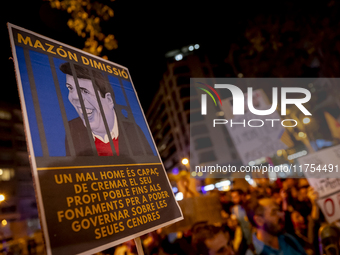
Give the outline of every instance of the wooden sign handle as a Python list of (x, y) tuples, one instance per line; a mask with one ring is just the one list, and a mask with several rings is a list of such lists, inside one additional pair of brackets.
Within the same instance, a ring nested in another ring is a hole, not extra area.
[(138, 237), (134, 239), (136, 246), (138, 255), (144, 255), (144, 253), (140, 237)]

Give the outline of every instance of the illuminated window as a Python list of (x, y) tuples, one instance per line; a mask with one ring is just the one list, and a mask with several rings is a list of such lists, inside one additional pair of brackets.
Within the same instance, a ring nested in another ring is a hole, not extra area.
[(183, 59), (183, 55), (181, 54), (179, 54), (175, 56), (175, 60), (178, 61), (182, 60)]
[(0, 168), (0, 181), (8, 181), (14, 177), (15, 172), (13, 168)]
[(161, 152), (166, 149), (166, 144), (162, 144), (158, 149), (160, 153)]
[(4, 110), (0, 110), (0, 119), (9, 120), (13, 117), (12, 116), (10, 112)]

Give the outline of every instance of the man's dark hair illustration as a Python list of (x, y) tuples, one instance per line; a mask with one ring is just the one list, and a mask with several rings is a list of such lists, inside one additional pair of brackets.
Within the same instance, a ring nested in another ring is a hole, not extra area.
[[(104, 98), (106, 93), (109, 92), (114, 97), (112, 89), (110, 87), (109, 83), (101, 72), (95, 70), (91, 70), (88, 68), (78, 65), (74, 64), (74, 67), (76, 75), (78, 79), (85, 79), (92, 80), (91, 76), (91, 72), (92, 72), (92, 76), (96, 86), (97, 86), (98, 90), (103, 98)], [(60, 65), (60, 70), (65, 74), (67, 74), (73, 76), (73, 75), (70, 62), (67, 62)]]

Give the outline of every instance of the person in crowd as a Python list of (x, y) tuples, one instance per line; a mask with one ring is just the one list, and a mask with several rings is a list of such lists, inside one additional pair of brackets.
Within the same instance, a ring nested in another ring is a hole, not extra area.
[(180, 231), (168, 234), (166, 234), (160, 233), (161, 237), (159, 240), (159, 242), (162, 248), (159, 253), (160, 255), (162, 251), (165, 254), (187, 255), (193, 255), (197, 254), (193, 251), (191, 243), (192, 236), (191, 229), (187, 229), (184, 231)]
[(162, 229), (158, 229), (157, 231), (154, 231), (147, 234), (143, 236), (142, 241), (144, 249), (145, 255), (156, 255), (160, 253), (161, 244), (160, 246), (161, 240), (162, 242), (161, 235)]
[(246, 195), (244, 191), (240, 189), (233, 189), (235, 190), (231, 190), (230, 196), (231, 194), (231, 200), (234, 205), (240, 205), (242, 206), (246, 201)]
[[(262, 187), (254, 186), (253, 192), (248, 194), (239, 188), (226, 192), (220, 192), (220, 201), (222, 205), (221, 222), (221, 227), (210, 225), (205, 221), (194, 224), (191, 229), (168, 234), (154, 232), (143, 242), (146, 254), (157, 254), (168, 255), (172, 254), (181, 255), (229, 254), (246, 255), (319, 255), (318, 229), (324, 220), (316, 202), (319, 194), (303, 180), (286, 179), (287, 180), (270, 184), (266, 183)], [(310, 204), (310, 212), (306, 217), (300, 207), (296, 206), (296, 201), (301, 201), (306, 205)], [(261, 192), (265, 185), (267, 192)], [(245, 238), (250, 234), (250, 242)], [(149, 244), (145, 241), (149, 240)]]
[(226, 225), (229, 231), (232, 242), (233, 247), (234, 251), (238, 253), (239, 254), (244, 254), (247, 246), (246, 241), (243, 237), (242, 229), (241, 228), (238, 223), (237, 219), (235, 215), (231, 214), (230, 217), (227, 218), (227, 222)]
[[(282, 189), (280, 190), (282, 198), (283, 198), (282, 205), (283, 210), (286, 211), (292, 212), (294, 210), (293, 208), (294, 202), (297, 198), (298, 190), (297, 192), (296, 186), (297, 182), (292, 178), (287, 178), (286, 180), (282, 182)], [(285, 201), (285, 205), (284, 203)]]
[(295, 210), (291, 213), (291, 220), (294, 227), (294, 236), (304, 248), (308, 254), (318, 254), (318, 245), (315, 245), (316, 242), (313, 241), (317, 239), (318, 231), (320, 224), (318, 223), (319, 217), (319, 209), (316, 201), (318, 197), (318, 192), (314, 191), (313, 187), (309, 187), (307, 194), (312, 206), (311, 214), (307, 216), (307, 222), (306, 220), (299, 211)]
[(232, 201), (231, 200), (230, 192), (221, 192), (220, 195), (220, 200), (223, 211), (222, 217), (229, 217), (229, 215), (231, 211), (231, 209), (234, 205)]
[(307, 219), (308, 215), (310, 215), (311, 214), (312, 206), (311, 202), (308, 196), (308, 189), (309, 185), (307, 180), (305, 179), (299, 179), (298, 186), (298, 193), (296, 199), (294, 199), (293, 206), (296, 211), (299, 211), (304, 218)]
[(278, 187), (274, 186), (272, 189), (272, 197), (277, 205), (280, 207), (282, 206), (283, 198), (282, 200), (281, 189)]
[(123, 244), (115, 248), (114, 255), (136, 255), (137, 253), (137, 248), (136, 248), (134, 240), (130, 240), (123, 243)]
[(293, 178), (288, 178), (284, 181), (283, 185), (285, 186), (282, 188), (289, 189), (295, 188), (296, 184), (295, 179)]
[(194, 226), (192, 230), (192, 244), (193, 248), (197, 255), (234, 255), (235, 253), (233, 249), (230, 236), (228, 232), (223, 232), (221, 227), (218, 227), (204, 223), (202, 223)]
[(246, 195), (244, 191), (240, 189), (236, 189), (231, 191), (231, 199), (234, 204), (233, 208), (232, 206), (231, 214), (235, 216), (242, 230), (243, 237), (245, 240), (247, 245), (251, 245), (251, 225), (247, 219), (246, 210), (245, 212), (244, 205), (246, 201)]
[(305, 251), (298, 241), (291, 235), (284, 232), (284, 214), (272, 198), (265, 198), (257, 199), (256, 197), (252, 197), (245, 205), (246, 210), (249, 221), (251, 222), (256, 229), (256, 232), (252, 234), (252, 239), (256, 254), (271, 255), (306, 255)]
[(256, 181), (257, 185), (256, 192), (258, 196), (271, 196), (271, 192), (270, 183), (268, 178), (260, 178), (256, 179)]
[(28, 254), (30, 255), (34, 255), (38, 253), (37, 252), (36, 249), (37, 245), (34, 239), (32, 238), (30, 238), (27, 243)]

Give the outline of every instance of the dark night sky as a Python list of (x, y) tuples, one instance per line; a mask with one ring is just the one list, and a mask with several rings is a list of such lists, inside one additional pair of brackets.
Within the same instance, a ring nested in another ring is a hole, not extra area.
[[(108, 54), (109, 60), (128, 67), (143, 107), (146, 110), (153, 95), (157, 89), (165, 67), (165, 61), (164, 54), (168, 51), (193, 43), (213, 42), (223, 48), (222, 38), (228, 38), (230, 34), (227, 29), (230, 25), (232, 11), (223, 7), (222, 0), (220, 5), (210, 3), (198, 4), (200, 1), (133, 1), (117, 0), (111, 4), (115, 14), (111, 21), (103, 25), (103, 32), (107, 34), (113, 33), (118, 41), (118, 49)], [(67, 27), (68, 13), (50, 8), (47, 1), (34, 0), (36, 1), (6, 1), (5, 6), (2, 6), (1, 25), (1, 32), (5, 49), (1, 53), (1, 60), (4, 67), (3, 73), (6, 77), (6, 93), (1, 93), (0, 101), (10, 101), (17, 104), (19, 102), (16, 85), (13, 64), (9, 59), (11, 52), (6, 23), (9, 22), (70, 45), (82, 49), (84, 40)]]
[[(197, 43), (201, 44), (201, 50), (215, 50), (216, 54), (223, 52), (227, 53), (229, 42), (242, 31), (242, 22), (250, 19), (260, 11), (280, 12), (282, 8), (274, 1), (267, 1), (259, 3), (255, 1), (228, 1), (228, 5), (223, 1), (195, 1), (191, 0), (185, 1), (180, 0), (148, 1), (136, 1), (116, 0), (110, 4), (114, 10), (115, 14), (113, 18), (102, 26), (105, 34), (113, 33), (118, 41), (118, 49), (108, 53), (109, 60), (129, 68), (134, 84), (145, 112), (158, 86), (166, 65), (164, 54), (168, 51), (190, 44)], [(11, 56), (6, 21), (78, 48), (83, 49), (84, 40), (66, 26), (69, 13), (50, 8), (47, 1), (34, 0), (36, 1), (6, 1), (2, 7), (1, 24), (1, 32), (5, 49), (1, 53), (1, 60), (4, 67), (3, 73), (6, 77), (6, 93), (0, 93), (0, 101), (10, 101), (14, 103), (19, 102), (17, 93), (13, 63), (7, 59)]]

